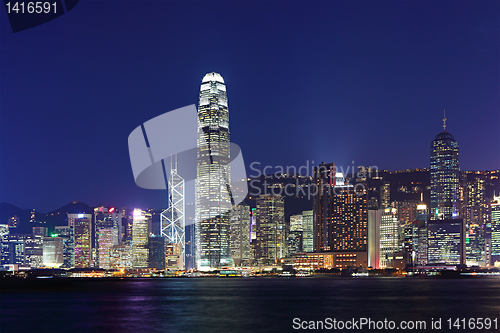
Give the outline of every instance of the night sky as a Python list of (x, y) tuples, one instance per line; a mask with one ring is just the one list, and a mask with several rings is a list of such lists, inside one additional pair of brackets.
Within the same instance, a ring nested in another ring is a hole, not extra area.
[(199, 85), (205, 73), (215, 71), (224, 76), (228, 93), (231, 141), (240, 146), (247, 166), (256, 161), (265, 165), (300, 166), (306, 163), (334, 162), (345, 167), (354, 165), (375, 165), (382, 169), (429, 168), (429, 144), (442, 129), (443, 108), (446, 110), (448, 129), (460, 143), (460, 165), (462, 170), (488, 170), (500, 168), (500, 1), (433, 1), (317, 2), (295, 1), (255, 2), (83, 1), (68, 13), (50, 22), (28, 30), (12, 33), (4, 8), (0, 16), (0, 201), (48, 212), (76, 199), (89, 204), (157, 208), (166, 206), (167, 191), (141, 189), (135, 185), (129, 160), (127, 138), (131, 131), (144, 122), (165, 112), (198, 102)]

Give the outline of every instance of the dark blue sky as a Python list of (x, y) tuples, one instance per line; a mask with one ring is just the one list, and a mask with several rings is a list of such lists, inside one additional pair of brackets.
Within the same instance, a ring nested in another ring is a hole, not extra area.
[(206, 72), (218, 71), (226, 81), (229, 102), (231, 141), (241, 146), (246, 165), (258, 161), (265, 165), (302, 166), (308, 161), (335, 162), (339, 165), (372, 165), (391, 170), (429, 166), (429, 144), (442, 129), (443, 108), (447, 110), (448, 129), (460, 143), (461, 170), (500, 169), (500, 1), (433, 1), (315, 2), (297, 1), (253, 2), (83, 1), (62, 17), (37, 27), (13, 34), (10, 29), (5, 10), (0, 14), (0, 200), (46, 212), (76, 199), (92, 205), (103, 204), (154, 207), (166, 206), (166, 191), (140, 189), (135, 185), (128, 155), (127, 138), (131, 131), (144, 122), (165, 112), (197, 102), (200, 82)]

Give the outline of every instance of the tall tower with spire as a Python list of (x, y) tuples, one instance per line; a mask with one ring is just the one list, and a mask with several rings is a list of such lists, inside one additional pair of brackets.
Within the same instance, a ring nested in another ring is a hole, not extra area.
[(453, 219), (458, 218), (459, 212), (458, 202), (459, 196), (459, 178), (460, 174), (459, 161), (459, 145), (452, 135), (446, 129), (446, 116), (444, 112), (443, 123), (443, 131), (439, 133), (431, 143), (430, 148), (430, 162), (431, 190), (430, 215), (431, 219)]
[(220, 74), (212, 72), (207, 74), (203, 77), (200, 90), (198, 110), (197, 165), (197, 175), (195, 187), (195, 223), (196, 261), (198, 270), (208, 270), (232, 265), (230, 243), (230, 215), (232, 207), (232, 202), (230, 168), (230, 146), (228, 105), (225, 82)]

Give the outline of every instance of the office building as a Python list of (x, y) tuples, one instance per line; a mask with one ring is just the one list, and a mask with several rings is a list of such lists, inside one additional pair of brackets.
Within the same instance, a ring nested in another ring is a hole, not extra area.
[(54, 230), (53, 236), (61, 238), (63, 243), (63, 263), (59, 268), (75, 268), (75, 262), (74, 249), (75, 251), (74, 242), (74, 231), (73, 227), (67, 226), (56, 226)]
[(355, 187), (348, 185), (341, 185), (335, 182), (332, 175), (336, 175), (334, 163), (328, 164), (322, 164), (314, 169), (314, 181), (318, 188), (317, 194), (314, 197), (313, 202), (315, 221), (315, 241), (316, 252), (358, 251), (363, 252), (367, 252), (368, 234), (368, 222), (367, 193), (361, 186)]
[(166, 244), (165, 247), (165, 268), (169, 270), (182, 270), (184, 266), (185, 266), (183, 261), (184, 257), (182, 255), (182, 249), (181, 244), (177, 243), (174, 243), (170, 244)]
[(24, 264), (32, 268), (36, 268), (43, 267), (43, 243), (44, 237), (40, 235), (34, 235), (24, 235)]
[(500, 266), (500, 195), (498, 196), (494, 196), (493, 200), (491, 203), (491, 265), (496, 267)]
[(290, 216), (289, 230), (287, 238), (288, 246), (288, 255), (291, 256), (297, 253), (303, 252), (303, 219), (304, 219), (302, 214), (298, 215), (294, 215)]
[(97, 252), (99, 256), (98, 264), (99, 262), (99, 268), (106, 269), (111, 269), (110, 256), (110, 252), (113, 245), (118, 245), (119, 235), (119, 228), (101, 228), (98, 232), (98, 250)]
[(427, 225), (428, 247), (428, 265), (434, 265), (438, 264), (447, 265), (454, 265), (465, 264), (465, 226), (463, 218), (459, 218), (459, 210), (460, 193), (459, 182), (460, 178), (459, 157), (459, 147), (458, 143), (450, 133), (446, 129), (446, 116), (443, 119), (443, 131), (437, 135), (435, 139), (431, 143), (430, 155), (431, 165), (430, 169), (431, 183), (430, 220)]
[(475, 266), (488, 267), (491, 260), (491, 223), (490, 200), (485, 194), (487, 177), (486, 173), (478, 172), (473, 173), (469, 172), (464, 174), (465, 182), (465, 197), (463, 211), (463, 216), (465, 220), (466, 234), (465, 244), (466, 250), (466, 264), (469, 266)]
[[(185, 185), (184, 179), (177, 173), (177, 155), (170, 157), (170, 175), (168, 178), (168, 208), (163, 211), (160, 216), (160, 226), (161, 230), (160, 234), (166, 239), (164, 243), (173, 244), (180, 244), (181, 250), (182, 261), (185, 262), (186, 254), (186, 228)], [(165, 266), (163, 257), (163, 266)], [(157, 266), (160, 264), (154, 264)]]
[(200, 90), (198, 110), (197, 165), (197, 176), (195, 186), (195, 211), (197, 263), (198, 270), (208, 270), (225, 266), (232, 266), (230, 243), (230, 212), (232, 208), (232, 196), (230, 188), (230, 140), (228, 102), (225, 83), (221, 75), (217, 73), (208, 73), (203, 78)]
[(110, 269), (129, 269), (133, 267), (132, 261), (132, 246), (124, 244), (119, 244), (111, 247), (110, 250), (110, 262), (109, 260)]
[(92, 214), (86, 214), (81, 213), (77, 214), (68, 214), (68, 226), (73, 229), (74, 237), (74, 268), (86, 268), (91, 267), (92, 261)]
[(43, 236), (30, 234), (19, 234), (15, 235), (5, 235), (2, 237), (1, 248), (1, 255), (0, 260), (2, 265), (19, 265), (28, 268), (38, 268), (44, 266), (43, 259)]
[(46, 227), (32, 227), (32, 233), (35, 235), (48, 236), (48, 228)]
[(303, 230), (302, 235), (302, 252), (314, 252), (314, 219), (313, 210), (302, 211), (303, 220), (302, 223)]
[(459, 144), (454, 138), (446, 129), (446, 117), (443, 119), (444, 123), (442, 132), (437, 135), (430, 145), (431, 165), (430, 169), (431, 181), (431, 196), (430, 211), (432, 220), (458, 218), (459, 214), (458, 199), (459, 201), (459, 179), (460, 175), (459, 160)]
[[(113, 245), (118, 245), (121, 241), (122, 227), (122, 217), (120, 213), (116, 208), (112, 207), (99, 206), (99, 207), (94, 208), (94, 215), (93, 228), (94, 232), (92, 244), (93, 248), (93, 267), (100, 267), (102, 266), (99, 261), (101, 257), (106, 258), (106, 256), (101, 256), (99, 252), (100, 248), (100, 242), (99, 238), (101, 229), (117, 229), (112, 234), (113, 239), (110, 240)], [(106, 260), (105, 266), (109, 266), (109, 259), (104, 259)], [(104, 241), (109, 243), (109, 240)], [(108, 251), (107, 255), (109, 255)]]
[(230, 237), (231, 241), (231, 257), (237, 267), (250, 259), (250, 207), (247, 205), (241, 204), (234, 207), (231, 213)]
[(165, 270), (165, 242), (166, 240), (164, 236), (154, 235), (149, 236), (149, 240), (148, 244), (149, 252), (148, 262), (149, 268), (160, 270)]
[(465, 229), (463, 219), (449, 219), (445, 220), (430, 220), (428, 223), (428, 265), (460, 265), (465, 264), (465, 244), (464, 240), (465, 236)]
[(429, 212), (427, 206), (423, 201), (423, 195), (421, 202), (417, 205), (417, 209), (416, 218), (418, 225), (417, 235), (418, 239), (413, 241), (414, 244), (417, 244), (416, 251), (414, 258), (412, 258), (417, 266), (423, 266), (427, 265), (428, 261), (428, 222)]
[(374, 207), (368, 210), (368, 267), (376, 269), (380, 269), (380, 234), (381, 216), (384, 209), (377, 209)]
[(54, 235), (55, 236), (49, 237), (43, 237), (43, 266), (51, 268), (60, 268), (64, 263), (64, 240), (62, 237), (58, 237)]
[(5, 235), (2, 237), (1, 248), (1, 256), (0, 261), (1, 265), (17, 265), (24, 266), (25, 260), (24, 243), (24, 239), (23, 235)]
[(399, 247), (400, 243), (398, 214), (397, 209), (393, 208), (386, 208), (381, 211), (380, 234), (380, 268), (388, 268), (387, 255), (395, 253), (399, 251)]
[(133, 213), (132, 232), (132, 262), (133, 268), (148, 268), (148, 258), (149, 254), (148, 252), (149, 224), (148, 217), (145, 211), (143, 211), (140, 209), (134, 209)]
[(285, 241), (286, 239), (286, 230), (284, 208), (284, 199), (280, 196), (272, 194), (261, 194), (256, 200), (256, 240), (255, 238), (256, 246), (256, 259), (259, 264), (275, 264), (279, 263), (280, 259), (287, 256)]

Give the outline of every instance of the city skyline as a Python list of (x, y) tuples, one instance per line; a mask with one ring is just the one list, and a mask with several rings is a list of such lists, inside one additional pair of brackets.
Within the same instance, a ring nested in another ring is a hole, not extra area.
[(6, 1), (0, 32), (0, 331), (19, 332), (101, 331), (138, 332), (282, 332), (303, 329), (426, 331), (443, 330), (498, 330), (500, 303), (500, 0), (443, 1), (439, 0), (380, 1), (365, 0), (239, 1), (93, 1), (63, 0), (55, 2)]
[[(259, 162), (263, 165), (303, 165), (305, 161), (335, 161), (339, 166), (376, 165), (383, 169), (429, 168), (428, 143), (440, 131), (443, 108), (447, 110), (448, 128), (461, 144), (461, 170), (497, 170), (500, 164), (496, 134), (500, 114), (498, 60), (498, 2), (458, 3), (431, 2), (427, 3), (267, 3), (253, 6), (247, 3), (189, 6), (179, 3), (146, 3), (137, 8), (133, 2), (118, 5), (106, 3), (82, 3), (58, 20), (13, 35), (5, 19), (0, 24), (2, 41), (0, 155), (5, 162), (0, 169), (1, 184), (0, 201), (47, 212), (76, 199), (94, 206), (105, 203), (141, 207), (166, 207), (168, 192), (139, 189), (134, 183), (127, 154), (126, 136), (139, 124), (167, 111), (197, 102), (199, 77), (213, 70), (223, 75), (229, 87), (233, 140), (245, 151), (245, 163)], [(221, 37), (209, 43), (202, 29), (203, 15), (210, 15)], [(273, 151), (271, 142), (279, 143), (279, 150)], [(249, 29), (257, 20), (262, 24)]]

